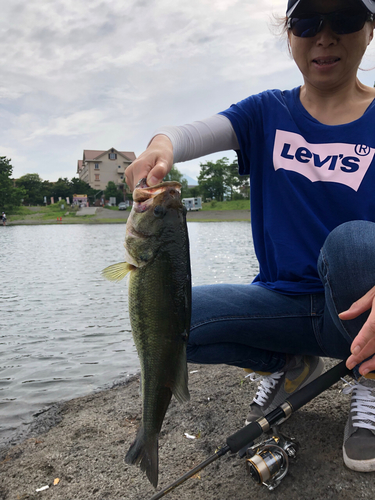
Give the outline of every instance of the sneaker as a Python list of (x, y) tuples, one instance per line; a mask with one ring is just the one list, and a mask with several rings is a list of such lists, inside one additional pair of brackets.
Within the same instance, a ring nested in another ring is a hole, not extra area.
[(343, 394), (352, 392), (351, 407), (344, 433), (343, 454), (344, 462), (348, 468), (356, 471), (365, 472), (375, 471), (375, 380), (362, 377), (358, 381), (343, 390)]
[[(250, 411), (245, 422), (246, 425), (266, 415), (275, 409), (285, 401), (289, 396), (309, 383), (323, 373), (324, 369), (324, 361), (319, 357), (313, 356), (295, 355), (290, 358), (282, 371), (268, 374), (261, 374), (254, 372), (248, 375), (253, 381), (261, 380), (255, 397), (250, 405)], [(281, 423), (287, 419), (284, 419), (278, 423)]]

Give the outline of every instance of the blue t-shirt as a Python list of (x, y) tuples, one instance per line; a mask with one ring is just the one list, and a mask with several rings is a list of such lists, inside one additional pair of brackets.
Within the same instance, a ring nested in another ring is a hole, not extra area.
[(282, 293), (299, 294), (322, 292), (323, 287), (317, 272), (317, 261), (320, 249), (329, 233), (340, 224), (352, 220), (364, 220), (375, 221), (375, 100), (361, 118), (348, 124), (333, 126), (324, 125), (312, 117), (300, 103), (298, 87), (290, 91), (271, 90), (250, 97), (222, 112), (232, 123), (240, 146), (238, 153), (240, 174), (250, 174), (252, 229), (255, 249), (261, 271), (253, 282)]

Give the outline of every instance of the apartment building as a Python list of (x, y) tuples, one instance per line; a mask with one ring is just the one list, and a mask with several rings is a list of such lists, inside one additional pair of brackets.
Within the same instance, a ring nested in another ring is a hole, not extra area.
[(110, 181), (114, 182), (116, 185), (122, 183), (125, 177), (124, 174), (126, 169), (136, 158), (134, 152), (123, 152), (112, 148), (106, 151), (92, 150), (83, 150), (83, 159), (77, 161), (77, 173), (80, 179), (88, 183), (93, 188), (99, 191), (104, 190)]

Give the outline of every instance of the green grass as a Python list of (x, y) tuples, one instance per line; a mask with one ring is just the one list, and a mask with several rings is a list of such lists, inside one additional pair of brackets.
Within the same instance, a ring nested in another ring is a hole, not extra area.
[(124, 219), (117, 219), (107, 218), (109, 219), (103, 218), (98, 218), (92, 221), (88, 221), (88, 222), (92, 222), (96, 224), (126, 224), (126, 220)]
[[(20, 224), (38, 223), (38, 221), (45, 224), (56, 224), (58, 219), (62, 218), (62, 223), (75, 224), (109, 224), (125, 224), (125, 219), (98, 218), (93, 215), (89, 215), (76, 217), (77, 209), (72, 209), (65, 204), (64, 210), (61, 210), (62, 201), (53, 205), (34, 207), (19, 207), (7, 213), (7, 218), (9, 222), (17, 221)], [(245, 199), (222, 202), (212, 202), (203, 204), (203, 211), (207, 212), (206, 217), (199, 220), (202, 222), (211, 222), (218, 221), (210, 215), (210, 211), (222, 211), (243, 210), (250, 211), (250, 201)], [(118, 207), (105, 207), (105, 210), (118, 210)], [(241, 218), (231, 220), (242, 220)], [(226, 219), (219, 219), (222, 221)]]
[(19, 215), (20, 216), (25, 216), (30, 214), (34, 212), (28, 207), (20, 206), (21, 207), (16, 207), (8, 211), (7, 212), (7, 216)]
[(243, 199), (241, 200), (236, 200), (230, 201), (218, 202), (214, 200), (211, 202), (202, 204), (202, 210), (205, 211), (216, 210), (220, 211), (231, 210), (250, 210), (250, 200)]
[(107, 206), (107, 205), (103, 208), (111, 210), (118, 211), (118, 207), (116, 206)]
[[(40, 220), (47, 220), (60, 218), (75, 217), (77, 209), (73, 209), (69, 207), (66, 203), (59, 202), (52, 205), (47, 206), (29, 207), (23, 207), (25, 206), (18, 207), (12, 210), (8, 217), (7, 215), (8, 220), (11, 221), (18, 220), (16, 221), (33, 220), (35, 219)], [(65, 207), (62, 211), (61, 206), (63, 203)]]

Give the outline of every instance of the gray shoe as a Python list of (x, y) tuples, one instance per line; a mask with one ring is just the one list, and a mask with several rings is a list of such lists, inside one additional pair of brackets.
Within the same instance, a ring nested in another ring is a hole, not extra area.
[(284, 402), (289, 396), (309, 383), (323, 373), (324, 369), (324, 362), (320, 357), (312, 356), (295, 355), (289, 359), (282, 371), (260, 376), (254, 378), (255, 373), (250, 374), (250, 378), (255, 381), (261, 379), (256, 395), (250, 405), (250, 411), (245, 422), (246, 425), (268, 414)]
[(344, 393), (352, 392), (351, 407), (344, 433), (343, 454), (344, 462), (348, 468), (356, 471), (365, 472), (375, 471), (375, 380), (367, 379), (363, 378), (343, 390)]

